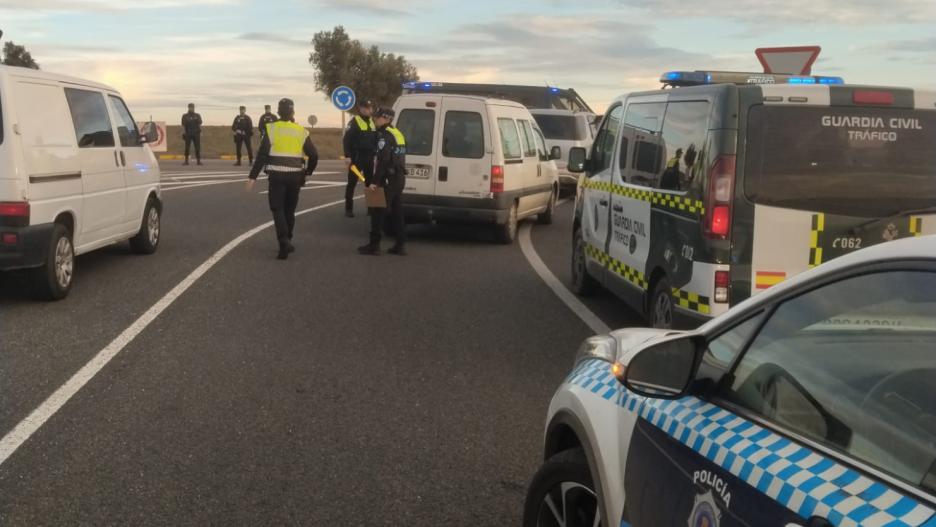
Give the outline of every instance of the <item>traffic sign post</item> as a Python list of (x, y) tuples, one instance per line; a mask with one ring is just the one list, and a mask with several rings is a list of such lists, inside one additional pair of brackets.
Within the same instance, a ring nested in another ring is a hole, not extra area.
[(354, 108), (356, 101), (356, 96), (354, 91), (350, 88), (346, 86), (340, 86), (332, 92), (331, 99), (336, 108), (342, 111), (348, 111)]
[(800, 46), (793, 47), (759, 48), (755, 50), (756, 55), (764, 69), (764, 73), (771, 74), (810, 75), (812, 67), (821, 52), (821, 46)]

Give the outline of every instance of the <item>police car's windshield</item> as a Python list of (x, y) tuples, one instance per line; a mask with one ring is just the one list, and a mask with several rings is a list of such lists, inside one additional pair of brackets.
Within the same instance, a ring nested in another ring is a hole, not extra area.
[(888, 216), (900, 211), (926, 208), (936, 201), (936, 111), (881, 108), (754, 106), (748, 117), (744, 170), (744, 193), (755, 203), (780, 207), (864, 217)]
[(533, 116), (547, 139), (554, 140), (579, 141), (586, 139), (587, 130), (586, 125), (583, 119), (569, 115), (552, 115), (541, 114)]

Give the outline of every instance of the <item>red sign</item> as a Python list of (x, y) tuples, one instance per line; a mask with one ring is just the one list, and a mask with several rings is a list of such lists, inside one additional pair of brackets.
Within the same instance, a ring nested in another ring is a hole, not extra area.
[(762, 65), (765, 73), (772, 74), (810, 75), (812, 67), (821, 52), (821, 46), (801, 46), (798, 47), (757, 48), (755, 52), (758, 59)]

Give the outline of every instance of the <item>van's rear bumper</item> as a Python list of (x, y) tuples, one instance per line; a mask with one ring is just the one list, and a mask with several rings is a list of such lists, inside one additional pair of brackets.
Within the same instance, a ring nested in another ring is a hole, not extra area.
[(404, 194), (403, 199), (403, 207), (405, 216), (408, 222), (418, 223), (436, 221), (443, 222), (505, 224), (508, 218), (510, 206), (520, 193), (499, 193), (494, 198), (468, 198)]
[[(0, 271), (6, 271), (20, 269), (40, 267), (45, 263), (47, 256), (54, 225), (50, 223), (26, 227), (10, 227), (0, 226)], [(12, 244), (2, 244), (4, 234), (16, 234), (18, 243)]]

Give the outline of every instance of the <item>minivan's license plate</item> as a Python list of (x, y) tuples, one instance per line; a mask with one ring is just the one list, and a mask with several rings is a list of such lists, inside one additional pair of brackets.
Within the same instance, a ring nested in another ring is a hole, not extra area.
[(418, 165), (412, 165), (407, 167), (406, 176), (419, 179), (429, 179), (431, 176), (432, 170), (430, 166)]

